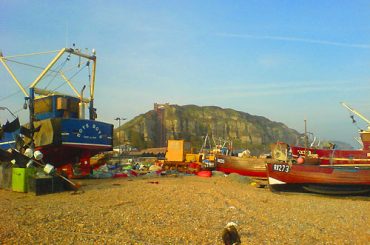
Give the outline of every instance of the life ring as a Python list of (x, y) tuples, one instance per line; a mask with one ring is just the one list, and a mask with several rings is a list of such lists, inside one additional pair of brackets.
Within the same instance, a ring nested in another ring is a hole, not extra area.
[(198, 176), (203, 177), (211, 177), (212, 176), (212, 172), (210, 171), (204, 170), (206, 171), (201, 171), (197, 173)]

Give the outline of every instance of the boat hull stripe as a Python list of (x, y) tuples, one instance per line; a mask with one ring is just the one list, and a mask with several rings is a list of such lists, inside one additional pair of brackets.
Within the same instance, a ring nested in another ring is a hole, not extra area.
[(105, 144), (96, 144), (82, 143), (68, 142), (64, 142), (61, 144), (66, 145), (76, 145), (91, 146), (98, 146), (107, 147), (111, 147), (111, 145)]

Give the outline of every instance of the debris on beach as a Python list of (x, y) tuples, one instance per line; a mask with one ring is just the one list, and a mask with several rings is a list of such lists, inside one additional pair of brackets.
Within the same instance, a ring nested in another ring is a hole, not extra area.
[(48, 163), (43, 163), (43, 154), (39, 151), (34, 151), (30, 148), (28, 148), (22, 153), (15, 149), (12, 148), (6, 151), (0, 148), (1, 156), (0, 187), (18, 192), (32, 192), (38, 195), (60, 192), (66, 190), (72, 190), (76, 191), (81, 187), (55, 170), (54, 166)]

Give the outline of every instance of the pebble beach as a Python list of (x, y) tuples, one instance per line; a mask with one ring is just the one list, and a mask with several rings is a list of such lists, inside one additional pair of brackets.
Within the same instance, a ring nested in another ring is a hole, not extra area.
[(303, 193), (273, 193), (266, 187), (259, 188), (253, 184), (222, 176), (207, 178), (195, 176), (167, 176), (165, 177), (75, 180), (83, 186), (78, 192), (68, 191), (48, 195), (36, 196), (31, 193), (18, 193), (0, 189), (0, 244), (223, 244), (221, 236), (223, 229), (228, 222), (236, 222), (242, 244), (370, 244), (370, 196), (352, 197), (337, 197)]

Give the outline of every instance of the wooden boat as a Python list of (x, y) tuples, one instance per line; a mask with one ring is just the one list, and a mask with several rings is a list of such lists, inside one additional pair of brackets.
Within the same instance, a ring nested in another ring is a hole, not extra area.
[[(272, 152), (272, 157), (277, 160), (281, 160), (285, 161), (289, 154), (295, 161), (299, 158), (308, 159), (317, 159), (319, 164), (326, 165), (324, 164), (345, 165), (349, 164), (352, 165), (365, 164), (370, 164), (370, 120), (369, 120), (361, 114), (344, 103), (342, 103), (343, 106), (363, 120), (368, 124), (367, 129), (361, 130), (359, 132), (360, 138), (358, 141), (361, 145), (361, 149), (336, 149), (335, 144), (330, 144), (332, 145), (327, 147), (301, 146), (290, 146), (286, 145), (286, 149), (282, 150), (284, 147), (284, 143), (277, 144), (275, 148)], [(353, 116), (351, 116), (354, 123), (355, 121)]]
[(266, 158), (246, 157), (240, 157), (224, 155), (216, 155), (216, 170), (221, 171), (227, 174), (233, 173), (237, 173), (241, 175), (262, 178), (267, 178), (266, 169), (265, 162), (266, 164)]
[(301, 164), (290, 164), (282, 162), (266, 163), (266, 166), (269, 185), (272, 190), (279, 190), (294, 186), (302, 187), (308, 191), (327, 194), (349, 194), (370, 192), (370, 167), (362, 165), (354, 166), (321, 165)]

